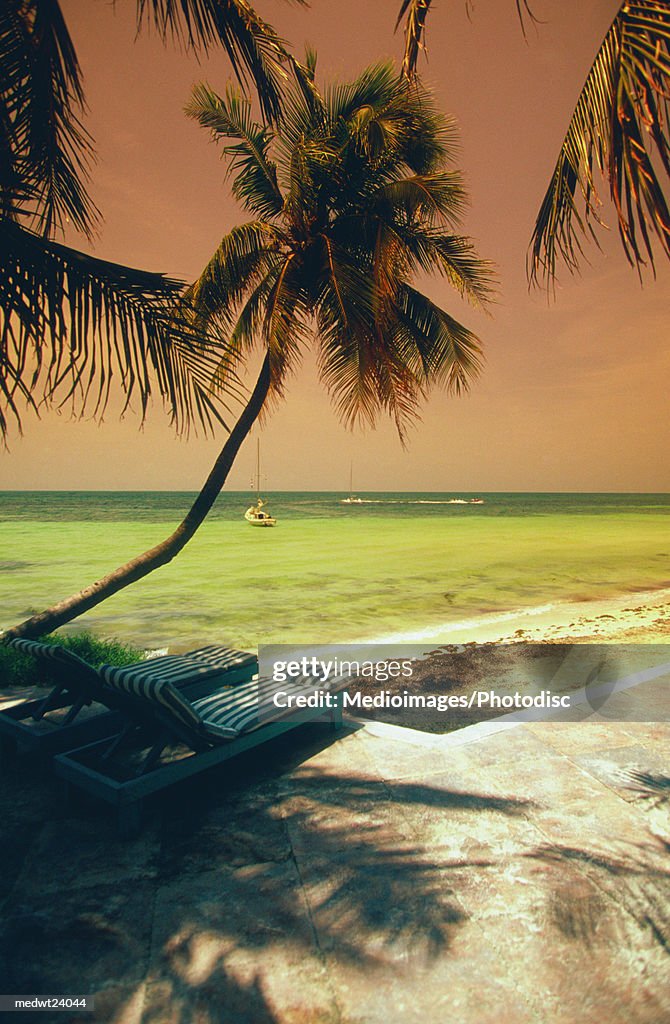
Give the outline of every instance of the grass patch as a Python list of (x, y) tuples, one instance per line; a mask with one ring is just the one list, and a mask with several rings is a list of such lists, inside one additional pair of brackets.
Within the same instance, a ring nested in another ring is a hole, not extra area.
[[(115, 639), (101, 639), (88, 631), (79, 634), (65, 635), (55, 633), (39, 638), (41, 642), (56, 644), (72, 652), (95, 667), (104, 664), (124, 666), (143, 660), (145, 651)], [(35, 685), (49, 686), (54, 684), (49, 668), (41, 665), (32, 657), (0, 643), (0, 682), (2, 686), (23, 687)]]

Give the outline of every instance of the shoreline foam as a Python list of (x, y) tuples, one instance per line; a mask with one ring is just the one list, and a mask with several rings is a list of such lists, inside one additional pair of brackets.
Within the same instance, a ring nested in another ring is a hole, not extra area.
[(497, 612), (471, 619), (442, 623), (419, 630), (399, 632), (367, 640), (376, 644), (395, 644), (424, 642), (435, 643), (586, 642), (670, 643), (670, 587), (657, 590), (630, 592), (614, 597), (585, 601), (560, 601), (508, 612)]

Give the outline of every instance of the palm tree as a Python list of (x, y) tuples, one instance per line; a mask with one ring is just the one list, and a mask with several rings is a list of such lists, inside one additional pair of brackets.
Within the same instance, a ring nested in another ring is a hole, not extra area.
[(461, 177), (451, 166), (454, 126), (438, 113), (428, 93), (397, 74), (389, 63), (374, 65), (352, 82), (320, 91), (315, 81), (315, 55), (308, 55), (305, 66), (295, 65), (295, 81), (287, 93), (282, 118), (277, 128), (253, 121), (250, 102), (230, 86), (223, 98), (204, 85), (196, 87), (187, 112), (221, 141), (233, 175), (233, 192), (252, 218), (226, 234), (203, 273), (188, 292), (186, 307), (196, 330), (216, 329), (229, 338), (229, 347), (219, 366), (217, 379), (223, 385), (254, 348), (262, 350), (262, 366), (250, 400), (228, 438), (197, 501), (175, 532), (163, 542), (78, 594), (15, 628), (8, 635), (35, 635), (55, 628), (171, 559), (185, 546), (212, 507), (245, 437), (270, 399), (281, 395), (308, 342), (316, 345), (320, 375), (344, 422), (373, 421), (382, 410), (393, 416), (402, 437), (431, 385), (441, 384), (455, 394), (467, 387), (479, 370), (481, 356), (478, 338), (412, 284), (418, 273), (437, 272), (475, 305), (485, 304), (490, 295), (491, 269), (477, 257), (469, 239), (456, 232), (466, 200)]
[[(597, 228), (602, 225), (596, 168), (607, 184), (626, 258), (640, 273), (647, 262), (654, 269), (654, 240), (670, 258), (670, 212), (664, 192), (664, 177), (670, 176), (670, 5), (667, 0), (623, 0), (590, 69), (573, 114), (536, 221), (529, 254), (529, 278), (536, 283), (541, 275), (550, 283), (555, 280), (558, 258), (573, 272), (578, 271), (585, 237), (597, 240)], [(409, 79), (416, 75), (418, 56), (424, 45), (426, 21), (432, 0), (403, 0), (397, 24), (405, 17), (405, 52), (403, 71)], [(533, 16), (527, 0), (515, 0), (519, 17)]]
[[(202, 338), (182, 319), (175, 318), (175, 302), (183, 293), (183, 284), (162, 276), (98, 260), (54, 241), (67, 223), (91, 239), (100, 216), (86, 189), (94, 145), (81, 121), (85, 103), (80, 67), (58, 0), (6, 0), (0, 7), (0, 304), (0, 436), (6, 437), (9, 415), (21, 427), (21, 402), (32, 408), (71, 401), (81, 413), (91, 407), (98, 415), (104, 410), (112, 377), (120, 377), (128, 403), (138, 393), (143, 413), (154, 389), (162, 396), (179, 431), (195, 421), (210, 427), (222, 421), (220, 408), (209, 387), (211, 372), (225, 354), (225, 343), (217, 337)], [(242, 0), (137, 0), (138, 29), (151, 21), (163, 39), (174, 37), (196, 54), (222, 44), (241, 83), (251, 76), (267, 119), (277, 118), (288, 55), (280, 37)]]

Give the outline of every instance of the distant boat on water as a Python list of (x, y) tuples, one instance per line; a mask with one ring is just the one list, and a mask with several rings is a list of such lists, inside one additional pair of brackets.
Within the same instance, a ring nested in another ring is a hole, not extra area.
[(448, 499), (418, 499), (412, 503), (430, 505), (456, 505), (479, 504), (483, 504), (486, 502), (481, 498), (473, 498), (469, 499), (459, 498), (452, 498)]
[(263, 510), (265, 503), (260, 496), (261, 480), (260, 447), (260, 440), (258, 437), (257, 442), (257, 454), (256, 477), (255, 481), (256, 487), (256, 504), (249, 507), (244, 515), (245, 520), (253, 526), (262, 527), (275, 527), (277, 520), (273, 516)]
[(353, 494), (353, 462), (350, 462), (349, 489), (349, 495), (347, 498), (341, 499), (341, 503), (350, 504), (361, 504), (365, 501)]

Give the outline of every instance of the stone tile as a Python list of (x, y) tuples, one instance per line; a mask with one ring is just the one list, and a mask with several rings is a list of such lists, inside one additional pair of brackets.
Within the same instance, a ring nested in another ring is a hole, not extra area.
[[(88, 889), (63, 889), (46, 897), (35, 890), (26, 894), (25, 898), (8, 900), (0, 927), (0, 956), (4, 964), (3, 992), (77, 993), (93, 994), (110, 986), (130, 987), (141, 982), (148, 965), (154, 891), (150, 881), (117, 882)], [(49, 866), (49, 870), (61, 869), (59, 864)]]
[(481, 741), (459, 746), (423, 747), (421, 758), (415, 758), (410, 770), (397, 776), (390, 776), (388, 781), (395, 783), (401, 782), (408, 783), (419, 781), (432, 784), (434, 778), (448, 776), (454, 789), (467, 790), (474, 786), (488, 786), (495, 785), (496, 772), (491, 770), (491, 766), (481, 762)]
[(624, 723), (606, 723), (590, 720), (584, 723), (558, 722), (536, 723), (527, 725), (526, 728), (555, 751), (568, 756), (572, 756), (591, 752), (603, 748), (619, 746), (624, 747), (631, 745), (633, 740)]
[(383, 781), (351, 778), (347, 781), (337, 779), (335, 784), (330, 776), (315, 773), (296, 778), (294, 787), (279, 798), (277, 808), (285, 824), (294, 855), (329, 857), (338, 858), (352, 846), (375, 844), (386, 847), (389, 843), (402, 841), (404, 832), (395, 809), (391, 787)]
[(344, 781), (352, 777), (357, 779), (378, 780), (382, 777), (370, 751), (372, 738), (363, 729), (357, 728), (351, 731), (345, 731), (333, 742), (304, 760), (294, 768), (283, 773), (278, 782), (281, 789), (290, 788), (296, 780), (306, 773), (310, 775), (319, 773)]
[[(309, 765), (305, 765), (302, 771), (294, 775), (288, 784), (284, 782), (278, 786), (275, 806), (285, 809), (300, 799), (303, 805), (313, 807), (315, 812), (320, 805), (326, 808), (346, 808), (354, 813), (358, 807), (376, 804), (389, 798), (389, 784), (375, 775), (357, 775), (351, 772), (346, 776), (314, 769)], [(282, 809), (283, 818), (287, 816)]]
[(447, 768), (449, 755), (434, 745), (420, 746), (413, 743), (406, 743), (383, 736), (369, 735), (366, 744), (366, 751), (378, 774), (384, 779), (400, 779), (421, 774), (425, 775), (443, 771)]
[(625, 692), (630, 701), (630, 708), (626, 721), (636, 721), (656, 723), (668, 725), (670, 721), (670, 674), (661, 679), (639, 684)]
[(631, 806), (631, 813), (625, 816), (620, 813), (619, 803), (626, 803), (615, 796), (597, 795), (590, 797), (583, 794), (567, 800), (564, 808), (558, 803), (535, 815), (532, 822), (546, 840), (567, 846), (595, 848), (607, 847), (614, 835), (616, 842), (634, 847), (644, 838), (650, 838), (643, 814), (635, 806)]
[(478, 1024), (539, 1024), (543, 1019), (525, 1002), (524, 997), (506, 978), (491, 974), (496, 962), (492, 955), (488, 965), (463, 959), (445, 959), (436, 962), (431, 969), (419, 970), (412, 961), (406, 968), (370, 977), (357, 972), (355, 979), (348, 973), (342, 977), (338, 971), (334, 972), (336, 980), (340, 984), (344, 994), (341, 1001), (346, 1020), (362, 1024), (386, 1024), (390, 1021), (402, 1020), (404, 1024), (441, 1024), (445, 1021), (463, 1022), (472, 1021)]
[(468, 753), (476, 757), (479, 767), (494, 766), (498, 772), (503, 766), (515, 763), (520, 757), (527, 758), (536, 758), (539, 763), (549, 752), (546, 743), (531, 732), (525, 723), (512, 728), (486, 736), (467, 747)]
[[(636, 791), (633, 778), (637, 772), (658, 777), (663, 777), (668, 765), (664, 758), (642, 746), (631, 744), (625, 747), (617, 747), (610, 749), (601, 749), (574, 758), (575, 762), (610, 789), (615, 790), (620, 797), (631, 802), (640, 798)], [(670, 788), (670, 775), (667, 775), (668, 783)]]
[[(538, 832), (542, 842), (559, 844), (569, 848), (608, 849), (613, 837), (630, 851), (645, 843), (658, 852), (660, 848), (651, 831), (646, 808), (626, 794), (629, 802), (589, 770), (590, 764), (583, 765), (574, 760), (548, 753), (540, 763), (541, 771), (534, 758), (521, 755), (513, 765), (509, 765), (496, 781), (497, 790), (503, 796), (516, 799), (523, 793), (529, 802), (526, 817)], [(619, 757), (616, 747), (612, 756)], [(624, 759), (624, 751), (632, 748), (621, 748)]]
[(265, 1021), (332, 1023), (338, 1020), (324, 965), (316, 944), (314, 933), (300, 890), (299, 878), (293, 861), (242, 868), (231, 872), (182, 877), (160, 888), (156, 903), (152, 966), (142, 1024), (169, 1024), (189, 1021), (228, 1024), (260, 1024)]
[[(329, 806), (300, 794), (283, 802), (282, 808), (304, 891), (318, 931), (320, 947), (337, 948), (343, 957), (357, 959), (362, 956), (362, 942), (369, 939), (391, 944), (414, 930), (432, 936), (442, 921), (442, 898), (434, 867), (423, 859), (421, 847), (407, 839), (407, 829), (397, 819), (396, 809), (386, 800), (364, 799)], [(454, 912), (447, 906), (445, 928), (454, 921)]]
[(55, 779), (44, 771), (44, 765), (35, 763), (29, 758), (23, 757), (6, 758), (0, 768), (0, 806), (2, 810), (3, 828), (30, 828), (34, 830), (36, 825), (65, 812), (65, 803), (61, 787)]
[(451, 934), (464, 920), (463, 912), (449, 888), (447, 875), (439, 864), (409, 833), (406, 823), (398, 821), (397, 806), (388, 801), (372, 801), (367, 805), (358, 805), (353, 812), (344, 808), (323, 814), (322, 809), (304, 806), (302, 815), (288, 815), (287, 825), (311, 917), (318, 936), (319, 948), (329, 953), (329, 963), (339, 962), (375, 968), (383, 964), (404, 964), (411, 950), (437, 950), (449, 944)]
[(519, 750), (516, 758), (495, 773), (499, 791), (510, 799), (525, 800), (539, 809), (548, 806), (557, 806), (568, 800), (593, 798), (604, 791), (603, 785), (592, 777), (571, 758), (558, 753), (548, 746), (543, 746), (542, 756), (538, 759), (535, 752), (526, 752)]
[(121, 839), (110, 821), (100, 820), (93, 824), (80, 819), (60, 819), (46, 823), (25, 859), (22, 870), (15, 887), (15, 898), (49, 898), (65, 890), (89, 889), (98, 885), (122, 885), (156, 876), (159, 839), (154, 828), (145, 827), (140, 835), (133, 840)]
[(652, 749), (655, 754), (664, 757), (667, 762), (670, 758), (670, 725), (665, 723), (649, 723), (627, 722), (624, 726), (626, 732), (631, 738), (634, 743)]
[[(499, 951), (499, 971), (523, 992), (543, 1022), (579, 1020), (595, 1024), (605, 1020), (623, 1024), (666, 1019), (662, 979), (668, 976), (668, 964), (662, 965), (662, 955), (634, 933), (614, 891), (605, 891), (597, 870), (590, 874), (580, 862), (565, 860), (560, 862), (528, 860), (511, 864), (504, 871), (456, 872), (452, 879), (471, 921), (477, 923), (489, 942)], [(636, 955), (639, 970), (661, 972), (650, 985), (638, 984), (631, 961)]]
[(473, 773), (457, 787), (453, 784), (452, 772), (431, 777), (424, 783), (401, 781), (388, 783), (399, 816), (405, 824), (407, 836), (432, 849), (440, 848), (440, 856), (463, 861), (506, 857), (537, 843), (540, 835), (528, 819), (533, 805), (523, 797), (503, 796), (495, 790), (485, 772)]
[[(5, 902), (0, 934), (3, 991), (83, 990), (96, 993), (95, 1024), (392, 1024), (662, 1024), (670, 1020), (670, 803), (667, 786), (670, 726), (651, 723), (609, 723), (599, 714), (585, 723), (529, 723), (457, 748), (434, 738), (424, 746), (358, 731), (335, 742), (316, 734), (297, 751), (288, 741), (264, 766), (255, 757), (235, 764), (236, 772), (211, 772), (153, 802), (162, 828), (146, 827), (138, 841), (121, 844), (101, 816), (69, 820), (50, 776), (12, 766), (0, 779), (3, 830), (12, 847), (3, 863)], [(639, 791), (617, 785), (617, 772), (634, 764), (649, 777)]]
[(214, 865), (220, 865), (222, 870), (231, 870), (245, 865), (286, 861), (292, 853), (279, 808), (275, 781), (250, 788), (248, 792), (235, 792), (215, 795), (213, 799), (195, 800), (182, 807), (179, 814), (166, 815), (163, 826), (163, 842), (159, 862), (161, 877), (163, 881), (186, 873), (210, 871)]
[(366, 1024), (386, 1024), (397, 1021), (407, 1024), (438, 1024), (471, 1021), (483, 1024), (539, 1024), (539, 1020), (520, 991), (498, 971), (496, 950), (489, 944), (479, 928), (465, 920), (453, 933), (449, 943), (427, 948), (422, 942), (409, 941), (391, 957), (387, 951), (372, 950), (378, 955), (371, 958), (369, 951), (357, 962), (354, 958), (345, 961), (334, 951), (326, 950), (326, 958), (344, 1020)]
[(29, 825), (17, 826), (6, 826), (3, 822), (2, 833), (2, 869), (0, 873), (0, 907), (2, 904), (2, 900), (10, 894), (15, 883), (22, 870), (28, 853), (39, 834), (41, 826), (34, 822)]
[[(93, 1013), (89, 1015), (77, 1015), (71, 1024), (79, 1024), (84, 1021), (91, 1024), (141, 1024), (145, 999), (145, 984), (141, 983), (134, 986), (127, 986), (111, 985), (96, 993)], [(64, 1024), (61, 1014), (60, 1024)]]

